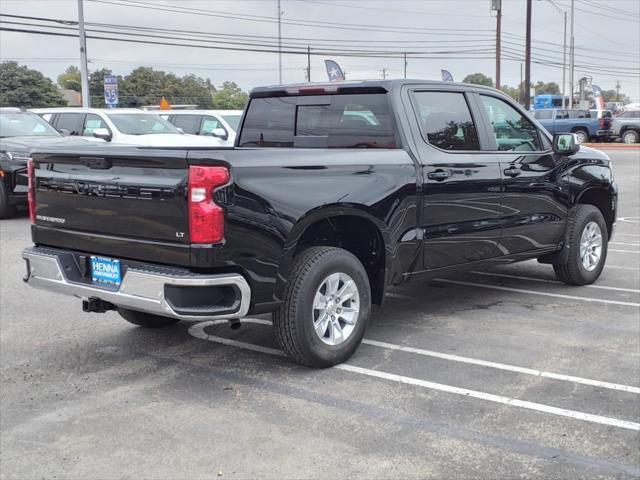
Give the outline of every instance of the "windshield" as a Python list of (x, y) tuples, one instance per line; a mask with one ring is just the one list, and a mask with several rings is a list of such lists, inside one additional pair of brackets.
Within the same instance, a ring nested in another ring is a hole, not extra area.
[(23, 136), (52, 136), (57, 137), (61, 136), (59, 132), (37, 115), (27, 112), (2, 112), (0, 115), (0, 138)]
[(238, 130), (241, 117), (241, 115), (237, 114), (233, 114), (235, 115), (222, 115), (223, 118), (235, 132)]
[(122, 114), (107, 114), (118, 130), (123, 134), (136, 135), (161, 134), (176, 134), (180, 133), (174, 126), (164, 119), (154, 114), (136, 113)]

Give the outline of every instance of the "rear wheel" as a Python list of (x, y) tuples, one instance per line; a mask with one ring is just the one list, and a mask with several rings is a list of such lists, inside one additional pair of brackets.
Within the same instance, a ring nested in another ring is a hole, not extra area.
[(0, 219), (10, 218), (16, 215), (17, 211), (15, 205), (11, 205), (9, 201), (7, 188), (3, 182), (3, 178), (0, 178)]
[(173, 318), (165, 317), (148, 313), (131, 310), (122, 308), (118, 308), (117, 311), (122, 318), (133, 324), (146, 328), (159, 328), (175, 324), (181, 320)]
[(567, 229), (567, 237), (565, 241), (566, 254), (559, 256), (563, 260), (553, 264), (554, 270), (558, 278), (565, 283), (572, 285), (584, 285), (593, 283), (600, 275), (605, 263), (607, 252), (607, 227), (600, 210), (591, 205), (577, 205), (573, 211)]
[(623, 133), (622, 138), (623, 143), (630, 144), (638, 143), (640, 139), (640, 135), (636, 131), (632, 130), (628, 130)]
[(583, 143), (587, 143), (589, 140), (589, 136), (587, 131), (585, 130), (580, 129), (573, 132), (576, 136), (577, 143), (581, 144)]
[(282, 305), (272, 316), (277, 340), (283, 350), (298, 363), (314, 367), (329, 367), (345, 361), (355, 352), (363, 337), (369, 320), (371, 305), (371, 296), (368, 276), (360, 261), (351, 253), (343, 249), (331, 247), (313, 247), (304, 251), (295, 259), (291, 269), (292, 273), (285, 289)]

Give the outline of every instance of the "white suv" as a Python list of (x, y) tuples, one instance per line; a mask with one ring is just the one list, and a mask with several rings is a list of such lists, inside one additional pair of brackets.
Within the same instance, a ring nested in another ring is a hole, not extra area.
[(172, 110), (159, 113), (165, 119), (188, 134), (220, 138), (225, 146), (233, 146), (235, 141), (236, 131), (238, 130), (243, 111), (241, 110)]
[(69, 135), (121, 144), (148, 146), (181, 146), (185, 147), (194, 146), (201, 146), (218, 147), (224, 145), (224, 141), (216, 137), (201, 137), (184, 133), (156, 113), (135, 109), (103, 109), (70, 107), (66, 108), (33, 109), (32, 111), (43, 118), (59, 131)]

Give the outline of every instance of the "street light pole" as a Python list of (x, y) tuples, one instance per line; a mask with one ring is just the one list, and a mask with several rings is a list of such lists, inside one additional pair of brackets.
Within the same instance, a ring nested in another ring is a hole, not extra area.
[(281, 25), (281, 13), (282, 15), (281, 6), (281, 0), (277, 0), (278, 16), (278, 53), (279, 75), (279, 84), (282, 84), (282, 48)]
[(527, 0), (526, 21), (526, 38), (525, 61), (525, 81), (524, 89), (525, 91), (524, 106), (526, 110), (530, 110), (530, 101), (531, 103), (530, 93), (531, 55), (531, 24), (532, 4), (532, 0)]
[(90, 107), (90, 102), (88, 78), (87, 58), (86, 47), (86, 38), (85, 34), (84, 23), (83, 0), (78, 0), (78, 14), (79, 36), (80, 52), (81, 74), (81, 89), (82, 105), (85, 109)]
[(567, 43), (567, 14), (568, 13), (564, 12), (564, 33), (563, 56), (563, 60), (562, 83), (562, 107), (565, 108), (566, 88), (566, 57), (567, 51), (566, 53)]
[(496, 21), (496, 79), (495, 86), (496, 84), (496, 89), (500, 89), (501, 85), (501, 20), (502, 16), (501, 7), (501, 2), (498, 2)]
[(574, 52), (575, 48), (574, 41), (574, 8), (575, 0), (571, 0), (571, 12), (570, 35), (570, 66), (569, 81), (570, 85), (569, 100), (569, 108), (573, 107), (574, 78)]

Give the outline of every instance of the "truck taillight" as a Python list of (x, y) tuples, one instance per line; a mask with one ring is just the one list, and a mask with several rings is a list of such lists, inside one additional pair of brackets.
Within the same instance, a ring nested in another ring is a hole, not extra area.
[(600, 118), (599, 124), (601, 129), (606, 129), (607, 127), (607, 122), (605, 118), (603, 117), (604, 118)]
[(229, 179), (229, 170), (222, 166), (189, 166), (188, 192), (190, 239), (190, 243), (220, 243), (224, 237), (224, 211), (222, 207), (215, 203), (214, 195), (215, 189), (228, 183)]
[(27, 162), (28, 180), (28, 202), (29, 214), (32, 225), (36, 223), (36, 215), (35, 192), (35, 186), (36, 182), (35, 175), (35, 167), (33, 159), (29, 158)]

